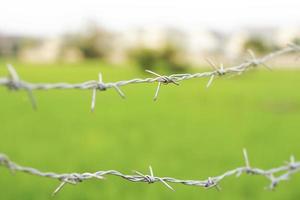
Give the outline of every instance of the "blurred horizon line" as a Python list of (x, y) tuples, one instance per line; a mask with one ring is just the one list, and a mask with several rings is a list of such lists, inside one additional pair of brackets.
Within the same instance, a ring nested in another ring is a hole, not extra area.
[(106, 24), (93, 20), (88, 20), (74, 28), (74, 27), (67, 30), (63, 30), (52, 34), (32, 33), (26, 32), (28, 33), (17, 31), (8, 31), (0, 28), (0, 36), (21, 37), (35, 38), (46, 39), (61, 37), (65, 35), (72, 34), (81, 33), (87, 31), (87, 29), (91, 27), (95, 27), (103, 29), (112, 33), (122, 34), (122, 32), (131, 31), (146, 31), (152, 28), (157, 29), (166, 29), (164, 30), (170, 29), (177, 30), (182, 32), (186, 32), (205, 31), (213, 32), (224, 35), (229, 35), (233, 34), (237, 32), (241, 32), (245, 31), (254, 32), (257, 30), (275, 30), (300, 29), (300, 23), (293, 23), (282, 25), (275, 24), (261, 25), (248, 24), (240, 25), (230, 29), (219, 28), (211, 26), (201, 26), (185, 27), (172, 24), (163, 24), (155, 23), (144, 25), (137, 25), (124, 27), (120, 29), (112, 27)]
[[(189, 63), (196, 64), (203, 64), (204, 58), (216, 57), (226, 61), (235, 61), (246, 55), (249, 48), (256, 53), (261, 54), (284, 47), (289, 43), (300, 43), (300, 26), (280, 27), (272, 26), (268, 27), (256, 26), (251, 26), (229, 33), (220, 32), (213, 29), (204, 29), (197, 27), (190, 29), (182, 29), (172, 26), (149, 26), (142, 28), (129, 29), (125, 31), (115, 31), (104, 26), (94, 21), (90, 21), (81, 30), (68, 32), (54, 37), (40, 37), (20, 35), (7, 35), (0, 33), (0, 57), (14, 57), (23, 61), (36, 62), (54, 62), (61, 59), (70, 62), (76, 62), (88, 58), (100, 58), (107, 61), (115, 63), (123, 63), (129, 60), (134, 60), (142, 66), (161, 65), (172, 66), (176, 70), (181, 69)], [(289, 63), (286, 59), (283, 63)]]

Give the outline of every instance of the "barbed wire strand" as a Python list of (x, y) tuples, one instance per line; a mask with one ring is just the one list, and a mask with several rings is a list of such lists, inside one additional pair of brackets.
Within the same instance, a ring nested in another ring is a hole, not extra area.
[(170, 185), (170, 183), (175, 184), (181, 184), (189, 186), (195, 186), (207, 188), (211, 188), (215, 187), (216, 189), (220, 190), (219, 183), (227, 177), (235, 175), (238, 177), (242, 174), (256, 175), (264, 177), (270, 181), (270, 185), (266, 188), (273, 190), (281, 181), (285, 181), (289, 180), (290, 176), (300, 171), (300, 162), (296, 161), (295, 160), (294, 156), (291, 156), (289, 161), (285, 162), (284, 165), (266, 170), (258, 168), (251, 167), (246, 149), (243, 149), (243, 153), (245, 164), (245, 166), (240, 167), (227, 171), (222, 174), (218, 176), (213, 177), (209, 177), (204, 180), (185, 180), (169, 177), (159, 177), (154, 175), (151, 165), (149, 168), (149, 175), (136, 171), (131, 175), (127, 175), (115, 170), (99, 171), (91, 173), (90, 172), (80, 173), (65, 173), (61, 174), (50, 172), (43, 172), (37, 169), (30, 167), (25, 167), (18, 164), (12, 161), (4, 154), (0, 154), (0, 166), (7, 168), (12, 172), (17, 172), (17, 171), (33, 175), (42, 177), (46, 177), (60, 181), (59, 186), (54, 190), (53, 195), (55, 195), (67, 184), (77, 185), (77, 184), (89, 179), (96, 179), (103, 180), (107, 176), (116, 176), (132, 182), (142, 182), (150, 184), (160, 182), (164, 184), (169, 190), (176, 191)]
[(123, 80), (115, 82), (109, 82), (107, 83), (103, 82), (101, 72), (99, 75), (98, 80), (92, 80), (86, 81), (82, 83), (33, 83), (21, 80), (18, 74), (11, 64), (7, 66), (9, 74), (9, 77), (0, 77), (0, 85), (5, 86), (9, 89), (14, 90), (19, 90), (23, 89), (27, 91), (30, 100), (32, 104), (33, 108), (36, 108), (36, 101), (32, 93), (33, 90), (67, 89), (80, 89), (82, 90), (91, 89), (92, 93), (91, 110), (94, 111), (96, 103), (96, 95), (97, 91), (105, 91), (112, 88), (123, 98), (125, 98), (125, 94), (120, 88), (120, 87), (131, 84), (148, 83), (152, 83), (156, 82), (158, 83), (153, 100), (156, 101), (162, 84), (167, 85), (171, 83), (179, 86), (179, 82), (190, 79), (198, 78), (202, 78), (209, 77), (206, 87), (210, 87), (216, 76), (222, 76), (230, 74), (233, 75), (240, 75), (248, 70), (259, 66), (263, 66), (268, 69), (272, 69), (266, 65), (266, 62), (276, 57), (286, 54), (300, 51), (300, 46), (294, 44), (290, 44), (286, 47), (266, 55), (258, 59), (250, 49), (248, 52), (251, 58), (247, 60), (239, 65), (225, 68), (222, 63), (218, 67), (211, 59), (207, 59), (208, 63), (212, 66), (213, 70), (211, 71), (189, 74), (190, 73), (183, 74), (161, 75), (149, 70), (145, 71), (155, 76), (154, 78), (136, 78), (128, 80)]

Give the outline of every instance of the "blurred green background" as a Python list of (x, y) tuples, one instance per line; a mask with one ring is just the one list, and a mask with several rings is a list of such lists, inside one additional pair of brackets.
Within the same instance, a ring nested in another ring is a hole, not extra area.
[[(171, 84), (162, 86), (157, 103), (152, 100), (157, 84), (128, 85), (122, 88), (128, 99), (122, 100), (114, 90), (97, 93), (96, 111), (92, 114), (90, 109), (92, 91), (68, 90), (34, 91), (38, 106), (37, 112), (32, 109), (26, 93), (9, 91), (5, 88), (0, 87), (0, 150), (18, 163), (45, 171), (63, 172), (81, 172), (114, 169), (130, 174), (134, 169), (148, 174), (148, 165), (152, 166), (156, 176), (167, 176), (185, 179), (205, 179), (209, 176), (219, 175), (225, 171), (243, 165), (242, 148), (248, 148), (251, 165), (264, 168), (272, 168), (283, 164), (291, 154), (300, 157), (299, 139), (300, 115), (300, 72), (295, 70), (275, 70), (271, 72), (262, 69), (250, 71), (242, 76), (219, 79), (215, 81), (210, 89), (204, 89), (208, 79), (199, 79), (182, 82), (179, 87)], [(214, 199), (300, 199), (299, 183), (300, 177), (297, 173), (290, 181), (281, 183), (274, 192), (263, 189), (270, 183), (262, 177), (254, 176), (230, 177), (221, 182), (222, 191), (171, 184), (177, 192), (172, 192), (162, 184), (131, 183), (109, 175), (106, 180), (88, 180), (76, 186), (67, 185), (54, 199)], [(96, 61), (85, 61), (84, 63), (37, 66), (14, 63), (21, 77), (25, 80), (36, 82), (82, 82), (88, 80), (97, 79), (98, 72), (102, 72), (105, 82), (149, 76), (133, 68), (99, 65)], [(0, 199), (6, 200), (13, 199), (33, 200), (52, 199), (51, 194), (58, 185), (59, 181), (17, 173), (13, 176), (7, 169), (0, 167)], [(2, 61), (0, 71), (1, 76), (8, 74)]]

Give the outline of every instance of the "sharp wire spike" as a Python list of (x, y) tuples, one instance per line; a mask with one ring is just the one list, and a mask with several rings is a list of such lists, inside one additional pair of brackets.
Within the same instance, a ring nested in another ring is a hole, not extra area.
[(221, 187), (216, 183), (218, 182), (214, 182), (211, 177), (208, 177), (208, 182), (212, 184), (207, 188), (209, 189), (213, 187), (218, 191), (221, 191)]
[(251, 49), (248, 49), (247, 51), (251, 58), (255, 60), (256, 60), (256, 57), (254, 53)]
[(101, 71), (98, 75), (98, 79), (100, 83), (103, 83), (102, 78), (102, 74)]
[(37, 105), (36, 100), (31, 89), (27, 89), (27, 93), (30, 101), (32, 105), (32, 108), (35, 110), (37, 110)]
[(14, 67), (10, 64), (8, 64), (7, 67), (11, 77), (13, 80), (14, 81), (18, 81), (19, 79), (18, 73), (17, 72)]
[(214, 79), (215, 75), (213, 74), (212, 74), (206, 86), (206, 88), (209, 88), (211, 85)]
[(216, 190), (220, 192), (222, 189), (217, 183), (215, 187), (216, 189)]
[(250, 168), (250, 164), (247, 152), (247, 151), (244, 147), (243, 152), (244, 158), (246, 167), (249, 168)]
[(158, 77), (162, 79), (163, 80), (157, 80), (157, 82), (162, 82), (166, 84), (168, 83), (172, 83), (178, 86), (180, 84), (171, 78), (164, 76), (161, 75), (150, 70), (145, 70), (145, 71)]
[(295, 163), (295, 159), (294, 155), (291, 155), (290, 160), (293, 165)]
[(95, 88), (97, 87), (93, 88), (92, 95), (91, 110), (93, 113), (95, 108), (96, 98), (97, 88)]
[[(7, 67), (8, 70), (10, 75), (13, 82), (18, 83), (20, 80), (19, 76), (15, 68), (10, 64), (8, 64)], [(31, 103), (33, 109), (36, 110), (37, 110), (37, 105), (36, 100), (31, 89), (26, 87), (25, 88), (27, 92), (28, 97)], [(17, 86), (15, 85), (15, 87), (19, 87)]]
[(178, 86), (180, 85), (178, 82), (172, 81), (172, 83)]
[[(175, 191), (170, 185), (161, 178), (158, 178), (160, 181), (161, 182), (167, 187), (171, 190), (174, 191)], [(149, 166), (150, 177), (151, 176), (152, 178), (156, 178), (154, 176), (153, 170), (151, 166)]]
[[(158, 81), (158, 83), (155, 93), (153, 100), (156, 101), (158, 97), (159, 92), (161, 85), (161, 81)], [(165, 78), (159, 74), (154, 72), (150, 70), (144, 70), (147, 72), (163, 79), (164, 81), (165, 79)], [(171, 81), (175, 84), (177, 85), (179, 84), (174, 81)]]
[(125, 99), (125, 95), (118, 86), (115, 85), (113, 86), (119, 95), (124, 99)]
[(170, 190), (175, 191), (170, 185), (161, 178), (159, 178), (159, 179), (164, 185), (170, 189)]
[(236, 176), (236, 177), (240, 177), (243, 172), (243, 170), (241, 169), (237, 171)]
[(136, 170), (134, 170), (134, 173), (140, 176), (143, 176), (144, 178), (144, 175), (138, 171)]
[(158, 83), (155, 94), (153, 100), (156, 101), (158, 97), (159, 92), (161, 84), (161, 82), (158, 82)]
[(153, 170), (151, 166), (149, 166), (149, 171), (151, 176), (154, 177), (154, 175)]
[(295, 51), (300, 51), (300, 46), (294, 43), (288, 43), (287, 46), (291, 48)]
[(161, 75), (157, 73), (150, 70), (145, 70), (145, 71), (158, 77), (163, 77)]
[(261, 63), (264, 67), (270, 71), (274, 71), (273, 70), (271, 67), (264, 63)]
[[(250, 56), (252, 60), (257, 61), (258, 61), (258, 60), (254, 52), (250, 49), (247, 50), (247, 51)], [(259, 62), (259, 64), (263, 65), (265, 68), (271, 71), (272, 71), (272, 68), (270, 67), (266, 64), (262, 62)]]
[[(96, 102), (97, 86), (97, 84), (92, 90), (92, 98), (91, 107), (91, 111), (94, 112), (96, 103)], [(99, 84), (104, 84), (103, 81), (102, 73), (101, 72), (98, 74), (98, 78)]]
[(220, 65), (220, 69), (223, 73), (224, 69), (224, 66), (222, 62)]
[(52, 196), (55, 196), (60, 190), (61, 192), (61, 189), (65, 186), (66, 182), (61, 182), (59, 185), (52, 194)]
[(209, 58), (206, 58), (206, 60), (214, 70), (219, 70), (217, 66), (214, 62), (214, 61)]

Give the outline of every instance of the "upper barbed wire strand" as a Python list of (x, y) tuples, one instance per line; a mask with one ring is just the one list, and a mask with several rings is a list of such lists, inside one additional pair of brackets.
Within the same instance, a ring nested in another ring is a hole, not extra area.
[[(9, 169), (10, 171), (15, 172), (19, 171), (27, 174), (59, 180), (61, 182), (55, 190), (53, 194), (54, 195), (60, 191), (66, 184), (71, 184), (75, 185), (85, 180), (92, 179), (99, 179), (101, 180), (108, 175), (120, 177), (121, 178), (133, 182), (155, 183), (159, 182), (163, 183), (168, 189), (175, 190), (168, 183), (179, 184), (209, 188), (215, 187), (220, 190), (219, 183), (227, 177), (235, 175), (238, 177), (242, 174), (256, 175), (266, 177), (270, 182), (269, 189), (274, 189), (280, 181), (288, 180), (290, 176), (300, 171), (300, 162), (296, 161), (292, 155), (289, 161), (284, 165), (266, 170), (258, 168), (252, 167), (250, 165), (249, 159), (246, 151), (244, 148), (243, 153), (245, 162), (245, 166), (239, 167), (229, 170), (218, 176), (213, 177), (209, 177), (203, 180), (187, 180), (179, 179), (171, 177), (162, 177), (154, 176), (154, 174), (151, 166), (149, 167), (150, 173), (149, 175), (145, 175), (135, 170), (133, 175), (127, 175), (115, 170), (98, 171), (92, 173), (88, 172), (82, 173), (62, 173), (62, 174), (51, 172), (43, 172), (35, 168), (22, 166), (12, 161), (4, 154), (0, 154), (0, 165)], [(276, 174), (280, 174), (277, 177)]]
[(108, 82), (106, 83), (102, 81), (102, 74), (101, 76), (101, 80), (90, 80), (85, 82), (79, 83), (33, 83), (22, 80), (18, 75), (16, 71), (12, 66), (13, 65), (8, 65), (8, 68), (10, 75), (9, 77), (0, 77), (0, 85), (5, 86), (13, 90), (18, 90), (23, 89), (27, 91), (33, 106), (36, 107), (35, 99), (32, 94), (32, 90), (39, 90), (62, 89), (80, 89), (85, 90), (89, 89), (93, 90), (91, 108), (93, 112), (95, 107), (96, 93), (97, 90), (102, 91), (113, 88), (123, 98), (125, 98), (125, 95), (120, 88), (120, 87), (131, 84), (150, 83), (158, 82), (157, 88), (155, 92), (154, 99), (155, 101), (157, 99), (161, 84), (167, 84), (171, 83), (179, 85), (179, 82), (190, 79), (198, 78), (202, 78), (209, 77), (209, 80), (207, 84), (207, 88), (211, 85), (216, 75), (217, 76), (221, 76), (229, 74), (241, 74), (251, 68), (262, 66), (269, 68), (266, 64), (266, 62), (276, 57), (286, 54), (300, 51), (300, 46), (294, 44), (290, 44), (286, 47), (266, 55), (260, 58), (256, 58), (256, 57), (252, 51), (249, 51), (250, 59), (247, 60), (239, 65), (224, 68), (222, 63), (218, 68), (213, 62), (209, 61), (213, 68), (213, 70), (211, 71), (196, 73), (192, 73), (165, 75), (160, 75), (156, 73), (149, 70), (145, 71), (157, 77), (151, 78), (136, 78), (128, 80), (124, 80), (113, 82)]

